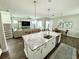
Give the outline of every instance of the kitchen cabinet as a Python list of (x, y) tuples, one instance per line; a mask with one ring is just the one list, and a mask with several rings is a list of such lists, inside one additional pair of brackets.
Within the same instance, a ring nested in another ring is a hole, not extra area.
[[(52, 36), (52, 38), (49, 39), (47, 39), (43, 37), (43, 34), (44, 32), (36, 33), (36, 34), (24, 35), (23, 38), (24, 39), (24, 52), (25, 52), (27, 58), (28, 57), (28, 59), (44, 59), (48, 55), (48, 53), (50, 53), (51, 50), (53, 50), (55, 47), (56, 46), (56, 40), (58, 43), (60, 42), (60, 37), (61, 37), (61, 34), (60, 33), (58, 33), (55, 36)], [(59, 39), (56, 39), (57, 36), (59, 36)], [(56, 34), (52, 32), (50, 35), (54, 34)], [(57, 40), (58, 40), (58, 41)]]
[(43, 57), (47, 56), (48, 54), (48, 52), (49, 54), (51, 50), (55, 47), (55, 43), (56, 39), (54, 38), (50, 40), (50, 41), (43, 45), (42, 52)]
[(25, 44), (24, 49), (24, 51), (26, 55), (27, 58), (28, 56), (28, 59), (43, 59), (42, 56), (42, 47), (40, 47), (35, 50), (34, 51), (29, 48), (27, 44), (23, 43)]
[(3, 22), (4, 19), (1, 18), (3, 18), (2, 15), (3, 17), (1, 10), (0, 13), (0, 43), (2, 51), (3, 52), (9, 51), (8, 50), (6, 40), (4, 29)]
[(4, 30), (6, 39), (9, 39), (13, 37), (12, 34), (12, 29), (11, 24), (3, 24), (4, 26)]
[(29, 50), (29, 54), (28, 59), (43, 59), (42, 56), (42, 47), (41, 47), (37, 48), (37, 49), (33, 51), (29, 49), (28, 52)]

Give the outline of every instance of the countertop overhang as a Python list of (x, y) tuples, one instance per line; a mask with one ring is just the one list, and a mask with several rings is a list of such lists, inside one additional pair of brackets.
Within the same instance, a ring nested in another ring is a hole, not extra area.
[(24, 41), (25, 41), (25, 43), (29, 46), (31, 50), (34, 50), (41, 46), (52, 39), (59, 35), (61, 35), (61, 33), (58, 33), (50, 31), (49, 34), (49, 35), (53, 36), (49, 39), (45, 38), (44, 39), (44, 35), (47, 35), (48, 32), (46, 31), (42, 31), (44, 32), (35, 33), (27, 35), (22, 36)]

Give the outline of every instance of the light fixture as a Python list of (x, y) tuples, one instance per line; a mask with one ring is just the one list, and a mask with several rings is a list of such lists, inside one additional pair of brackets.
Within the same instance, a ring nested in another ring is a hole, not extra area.
[(52, 0), (48, 0), (48, 2), (52, 2)]
[(34, 2), (34, 11), (35, 21), (36, 19), (36, 5), (37, 1), (36, 0), (32, 1)]
[(50, 17), (50, 8), (48, 8), (48, 20)]
[(36, 17), (36, 5), (37, 1), (35, 0), (33, 1), (34, 5), (34, 15), (35, 19), (34, 20), (34, 28), (36, 28), (36, 22), (37, 24)]

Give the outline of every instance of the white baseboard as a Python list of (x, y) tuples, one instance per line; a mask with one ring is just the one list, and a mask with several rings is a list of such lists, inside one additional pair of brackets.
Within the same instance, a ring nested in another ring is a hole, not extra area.
[(68, 36), (75, 37), (75, 38), (79, 38), (79, 32), (75, 32), (72, 31), (68, 32)]
[(6, 49), (2, 50), (2, 53), (9, 51), (7, 50), (9, 49)]

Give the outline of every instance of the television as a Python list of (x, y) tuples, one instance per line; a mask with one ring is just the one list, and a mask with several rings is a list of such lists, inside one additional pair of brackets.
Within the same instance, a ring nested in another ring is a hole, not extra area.
[(22, 26), (30, 26), (30, 21), (22, 21)]

